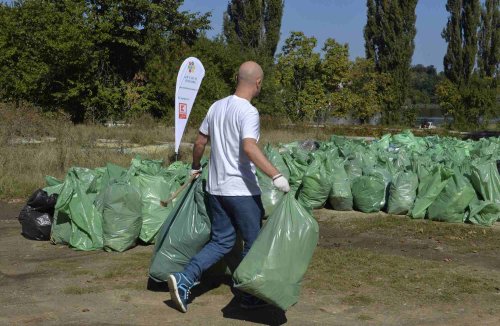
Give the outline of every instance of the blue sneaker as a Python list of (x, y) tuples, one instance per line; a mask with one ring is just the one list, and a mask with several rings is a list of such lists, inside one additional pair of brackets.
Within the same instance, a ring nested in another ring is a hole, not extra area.
[(169, 275), (167, 282), (168, 282), (169, 290), (171, 295), (171, 299), (182, 313), (187, 311), (187, 303), (190, 293), (190, 289), (197, 284), (200, 284), (190, 281), (183, 273), (174, 273)]
[(268, 307), (270, 306), (270, 304), (252, 295), (245, 293), (244, 293), (241, 298), (240, 308), (247, 310), (250, 310)]

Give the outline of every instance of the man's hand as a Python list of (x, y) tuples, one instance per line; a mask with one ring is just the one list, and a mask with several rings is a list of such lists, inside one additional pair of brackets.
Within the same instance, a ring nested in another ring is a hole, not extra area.
[(194, 178), (194, 179), (198, 178), (201, 174), (202, 172), (202, 168), (201, 166), (197, 169), (196, 169), (192, 167), (191, 171), (190, 172), (190, 177), (196, 176)]
[(288, 180), (281, 174), (278, 174), (272, 178), (273, 182), (273, 185), (281, 191), (282, 191), (286, 193), (290, 191), (290, 188)]

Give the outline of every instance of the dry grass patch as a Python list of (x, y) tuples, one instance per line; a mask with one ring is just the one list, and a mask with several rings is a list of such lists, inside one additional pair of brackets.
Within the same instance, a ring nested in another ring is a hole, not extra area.
[(384, 254), (360, 249), (335, 249), (317, 248), (304, 281), (305, 287), (319, 292), (330, 293), (342, 293), (348, 295), (342, 300), (358, 305), (364, 305), (374, 302), (391, 305), (403, 302), (424, 303), (436, 303), (459, 302), (461, 298), (471, 295), (481, 295), (493, 299), (498, 296), (496, 289), (500, 283), (500, 271), (494, 271), (477, 268), (472, 270), (467, 266), (463, 266), (453, 263), (439, 262), (407, 257)]
[[(344, 219), (338, 217), (341, 213), (333, 211), (322, 210), (314, 213), (319, 216), (328, 223), (347, 236), (352, 235), (358, 235), (362, 233), (369, 233), (392, 238), (403, 239), (416, 239), (420, 240), (433, 239), (449, 246), (457, 252), (462, 253), (492, 252), (500, 250), (500, 230), (493, 227), (488, 228), (470, 224), (463, 224), (440, 222), (425, 220), (414, 220), (405, 216), (381, 215), (377, 216), (371, 215), (367, 217), (360, 213), (354, 218)], [(329, 215), (332, 218), (324, 218)]]

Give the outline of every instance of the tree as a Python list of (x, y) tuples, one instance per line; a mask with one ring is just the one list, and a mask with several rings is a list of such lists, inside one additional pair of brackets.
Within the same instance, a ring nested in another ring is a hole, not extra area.
[(394, 98), (390, 101), (386, 101), (384, 110), (383, 119), (384, 123), (401, 123), (405, 114), (402, 110), (404, 108), (409, 89), (409, 80), (411, 61), (414, 50), (414, 39), (416, 32), (415, 24), (416, 18), (415, 12), (417, 0), (367, 0), (367, 24), (365, 27), (365, 47), (367, 59), (374, 60), (377, 70), (381, 73), (387, 73), (391, 76)]
[(391, 79), (387, 73), (381, 73), (377, 72), (374, 61), (370, 59), (356, 58), (349, 73), (348, 80), (349, 78), (348, 88), (351, 94), (351, 99), (345, 98), (347, 103), (351, 103), (353, 117), (359, 119), (362, 123), (366, 123), (375, 115), (383, 111), (384, 104), (387, 100), (391, 101), (394, 94), (391, 93), (390, 83)]
[(324, 56), (321, 62), (321, 74), (322, 88), (324, 88), (325, 96), (327, 97), (325, 105), (318, 107), (318, 116), (322, 116), (323, 120), (327, 116), (332, 114), (336, 116), (344, 116), (353, 109), (353, 102), (351, 98), (350, 90), (346, 87), (349, 82), (349, 75), (352, 65), (349, 59), (349, 48), (348, 44), (341, 44), (330, 38), (326, 40), (322, 49)]
[(462, 80), (467, 84), (471, 77), (475, 67), (478, 48), (478, 31), (480, 19), (480, 0), (463, 0), (462, 22), (463, 40), (463, 73)]
[(500, 68), (500, 0), (486, 0), (486, 1), (481, 13), (481, 19), (479, 40), (478, 66), (481, 77), (491, 77), (498, 76), (498, 72)]
[(263, 55), (273, 57), (276, 51), (280, 36), (281, 23), (284, 5), (284, 0), (232, 0), (228, 5), (227, 10), (224, 15), (223, 29), (225, 37), (229, 43), (236, 43), (246, 48), (250, 48)]
[(457, 84), (461, 83), (462, 77), (463, 65), (462, 28), (462, 21), (461, 17), (462, 7), (462, 0), (447, 0), (446, 9), (450, 14), (447, 24), (442, 33), (442, 36), (448, 44), (446, 53), (443, 60), (445, 76), (451, 81)]
[[(498, 12), (498, 0), (487, 1), (481, 14), (480, 0), (448, 0), (446, 8), (450, 14), (447, 25), (443, 31), (443, 36), (448, 43), (448, 48), (444, 60), (445, 73), (447, 80), (442, 81), (436, 89), (441, 104), (454, 119), (454, 125), (461, 127), (483, 124), (492, 114), (496, 107), (496, 85), (493, 79), (489, 76), (498, 64), (498, 60), (495, 56), (496, 43), (495, 39), (498, 32), (498, 26), (494, 27), (495, 21), (495, 11)], [(476, 58), (479, 69), (479, 74), (475, 72)], [(478, 30), (480, 26), (480, 16), (481, 18), (481, 26), (478, 40)], [(479, 44), (479, 59), (478, 56), (478, 42)]]
[(424, 66), (419, 64), (411, 67), (410, 83), (411, 87), (409, 96), (413, 104), (425, 104), (436, 103), (435, 96), (435, 88), (437, 84), (440, 80), (440, 77), (437, 73), (436, 69), (433, 65), (429, 66)]
[(318, 108), (314, 103), (319, 103), (321, 99), (316, 99), (316, 96), (321, 97), (323, 94), (315, 92), (315, 96), (311, 96), (304, 90), (310, 90), (318, 84), (317, 80), (320, 76), (320, 66), (321, 60), (319, 54), (313, 51), (318, 41), (313, 37), (307, 37), (301, 32), (291, 32), (291, 35), (286, 40), (281, 53), (278, 57), (276, 72), (276, 82), (279, 88), (278, 93), (281, 100), (281, 105), (282, 109), (292, 121), (297, 121), (314, 116), (314, 110)]
[(1, 5), (0, 10), (0, 88), (4, 90), (0, 94), (4, 100), (26, 100), (49, 109), (63, 109), (70, 113), (74, 122), (80, 122), (87, 118), (94, 120), (103, 120), (110, 117), (119, 118), (143, 112), (150, 112), (159, 115), (164, 114), (166, 109), (173, 110), (174, 86), (166, 88), (176, 71), (175, 63), (180, 60), (179, 55), (198, 38), (199, 32), (208, 28), (208, 15), (190, 14), (177, 11), (182, 1), (162, 0), (49, 0), (45, 1), (25, 0), (15, 2), (10, 6)]
[(480, 4), (479, 0), (447, 0), (446, 9), (450, 14), (447, 25), (443, 31), (442, 36), (448, 44), (447, 51), (444, 60), (444, 70), (446, 77), (456, 84), (468, 83), (473, 73), (476, 62), (478, 35), (478, 31), (480, 15)]

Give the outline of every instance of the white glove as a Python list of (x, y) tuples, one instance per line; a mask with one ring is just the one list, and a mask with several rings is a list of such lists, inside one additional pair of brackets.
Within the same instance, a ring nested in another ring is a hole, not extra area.
[(278, 174), (272, 178), (273, 182), (273, 185), (281, 191), (285, 192), (285, 193), (290, 191), (290, 187), (288, 181), (282, 174)]
[(199, 177), (201, 175), (202, 171), (202, 167), (198, 168), (200, 169), (194, 169), (192, 168), (190, 172), (190, 177), (195, 176), (195, 179)]

